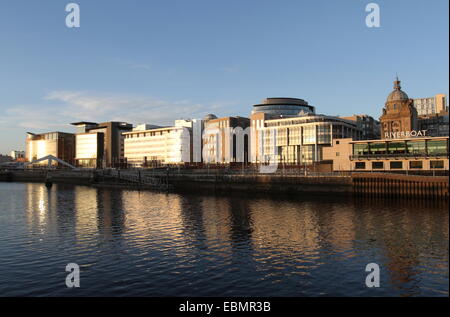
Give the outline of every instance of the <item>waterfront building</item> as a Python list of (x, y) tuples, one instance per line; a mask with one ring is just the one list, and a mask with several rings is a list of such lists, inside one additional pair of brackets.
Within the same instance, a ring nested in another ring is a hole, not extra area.
[(419, 117), (418, 122), (419, 130), (425, 130), (428, 136), (449, 136), (449, 113), (443, 111), (437, 114), (421, 116)]
[(13, 161), (24, 161), (26, 156), (25, 151), (13, 150), (10, 153), (10, 157), (11, 157)]
[(323, 149), (323, 161), (333, 161), (333, 171), (372, 171), (427, 170), (449, 170), (449, 137), (410, 137), (408, 138), (356, 141), (349, 138), (343, 139), (335, 139), (332, 146)]
[(202, 148), (203, 162), (208, 163), (228, 164), (229, 163), (240, 162), (245, 163), (249, 162), (248, 154), (249, 150), (249, 133), (250, 119), (248, 118), (236, 116), (234, 117), (226, 117), (218, 118), (214, 115), (207, 115), (204, 119), (204, 126)]
[(329, 116), (311, 113), (284, 118), (286, 117), (277, 117), (263, 113), (256, 113), (251, 115), (251, 163), (281, 163), (297, 165), (309, 165), (322, 160), (322, 149), (331, 145), (334, 139), (339, 138), (346, 138), (361, 139), (363, 133), (355, 121), (333, 116)]
[(124, 139), (124, 153), (128, 166), (137, 167), (157, 166), (164, 165), (189, 163), (193, 161), (192, 148), (192, 132), (200, 120), (177, 120), (174, 127), (165, 127), (143, 130), (139, 126), (133, 129), (133, 131), (123, 133)]
[(380, 137), (380, 122), (376, 120), (372, 117), (366, 114), (361, 114), (357, 115), (349, 116), (340, 117), (340, 118), (348, 120), (355, 122), (357, 126), (361, 131), (362, 132), (361, 139), (379, 139)]
[[(31, 161), (50, 155), (72, 164), (74, 163), (75, 145), (75, 135), (71, 133), (57, 132), (51, 132), (39, 134), (35, 134), (27, 131), (26, 146), (26, 160)], [(38, 164), (47, 164), (47, 162), (41, 162)]]
[(315, 108), (307, 103), (305, 100), (296, 98), (275, 97), (273, 98), (267, 98), (263, 100), (261, 104), (257, 104), (253, 106), (252, 114), (260, 113), (264, 113), (268, 115), (272, 115), (278, 117), (296, 116), (308, 113), (315, 114)]
[(417, 111), (413, 104), (413, 100), (409, 98), (405, 92), (401, 90), (400, 82), (397, 77), (394, 83), (394, 90), (388, 95), (387, 100), (383, 109), (383, 113), (380, 119), (381, 137), (384, 138), (388, 137), (391, 133), (406, 132), (412, 131), (417, 129)]
[(417, 98), (413, 99), (413, 104), (416, 109), (419, 116), (427, 116), (434, 115), (438, 114), (442, 112), (448, 112), (447, 97), (445, 94), (438, 94), (433, 97), (423, 98)]
[(75, 157), (76, 165), (82, 167), (91, 167), (95, 168), (106, 167), (120, 167), (124, 162), (124, 142), (122, 134), (124, 132), (132, 130), (132, 125), (124, 122), (106, 122), (102, 123), (86, 122), (77, 122), (71, 124), (76, 126), (76, 153)]

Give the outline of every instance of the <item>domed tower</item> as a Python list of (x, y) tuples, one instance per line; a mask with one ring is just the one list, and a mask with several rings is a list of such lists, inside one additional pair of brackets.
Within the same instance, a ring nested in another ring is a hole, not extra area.
[(409, 98), (405, 92), (401, 90), (400, 82), (397, 77), (394, 83), (394, 90), (388, 95), (387, 100), (383, 109), (383, 113), (380, 118), (381, 138), (397, 138), (406, 135), (406, 131), (411, 131), (417, 129), (417, 111), (413, 105), (413, 100)]

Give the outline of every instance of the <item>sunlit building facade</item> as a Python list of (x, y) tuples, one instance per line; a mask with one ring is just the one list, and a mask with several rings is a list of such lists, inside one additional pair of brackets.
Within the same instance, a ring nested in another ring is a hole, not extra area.
[[(53, 132), (38, 134), (28, 132), (26, 140), (26, 159), (31, 162), (31, 161), (39, 159), (49, 155), (56, 157), (71, 164), (74, 164), (75, 144), (75, 138), (74, 134), (61, 132)], [(47, 162), (43, 162), (40, 164), (47, 164)]]
[(132, 130), (132, 125), (124, 122), (106, 122), (102, 123), (86, 122), (71, 123), (76, 127), (76, 153), (75, 157), (76, 165), (80, 167), (98, 168), (111, 167), (120, 167), (125, 163), (124, 154), (124, 139), (122, 133)]
[(355, 141), (349, 138), (336, 140), (333, 141), (333, 146), (324, 149), (323, 159), (333, 161), (333, 171), (387, 171), (410, 170), (420, 171), (421, 170), (449, 170), (449, 137), (418, 137), (416, 138), (388, 139), (376, 140)]
[(192, 126), (193, 122), (188, 120), (179, 120), (176, 126), (144, 130), (139, 128), (132, 131), (123, 133), (124, 141), (124, 154), (127, 165), (131, 167), (152, 167), (165, 165), (190, 163), (192, 160)]
[(239, 163), (246, 163), (250, 160), (248, 159), (249, 145), (250, 119), (248, 118), (236, 116), (237, 117), (227, 117), (219, 118), (212, 116), (213, 117), (204, 118), (204, 127), (202, 143), (203, 147), (203, 162), (206, 163), (220, 164)]
[(416, 109), (419, 116), (435, 115), (442, 112), (448, 112), (447, 100), (447, 96), (444, 94), (438, 94), (433, 97), (423, 98), (417, 98), (413, 99), (413, 104)]
[(16, 150), (12, 150), (10, 154), (11, 158), (15, 161), (24, 161), (26, 156), (26, 155), (25, 151)]
[(102, 167), (104, 160), (104, 133), (100, 132), (93, 133), (84, 133), (76, 135), (76, 166), (95, 168)]
[(354, 121), (332, 116), (320, 115), (310, 113), (300, 116), (285, 118), (274, 118), (264, 113), (256, 113), (251, 116), (251, 159), (252, 163), (281, 163), (293, 165), (309, 165), (322, 160), (322, 149), (331, 146), (334, 139), (341, 138), (352, 138), (356, 140), (361, 139), (362, 132)]
[(408, 97), (408, 96), (401, 88), (400, 82), (398, 78), (394, 82), (394, 89), (388, 96), (380, 118), (380, 132), (381, 138), (386, 138), (392, 133), (397, 133), (401, 132), (405, 133), (417, 130), (418, 126), (418, 122), (417, 118), (418, 116), (416, 108), (414, 106), (414, 101)]

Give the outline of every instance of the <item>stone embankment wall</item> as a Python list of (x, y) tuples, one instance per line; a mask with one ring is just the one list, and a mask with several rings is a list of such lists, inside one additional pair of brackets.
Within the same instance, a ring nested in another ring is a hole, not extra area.
[(170, 189), (195, 192), (201, 191), (216, 192), (252, 192), (272, 194), (276, 193), (335, 194), (348, 195), (352, 194), (391, 197), (411, 197), (435, 199), (448, 199), (448, 186), (449, 178), (445, 176), (419, 176), (383, 173), (355, 173), (342, 175), (327, 173), (306, 176), (302, 174), (265, 174), (205, 173), (186, 173), (174, 171), (160, 171), (156, 172), (132, 170), (114, 171), (106, 171), (78, 170), (74, 171), (18, 170), (12, 171), (0, 171), (0, 181), (14, 181), (68, 183), (101, 186), (117, 186), (135, 188), (147, 188), (165, 190)]

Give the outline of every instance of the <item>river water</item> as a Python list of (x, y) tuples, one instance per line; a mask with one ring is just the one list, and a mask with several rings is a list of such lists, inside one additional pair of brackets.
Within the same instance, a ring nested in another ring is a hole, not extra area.
[[(328, 197), (278, 197), (235, 195), (203, 195), (168, 193), (55, 184), (50, 190), (38, 183), (0, 183), (0, 296), (448, 296), (449, 215), (447, 203), (404, 200), (384, 200)], [(380, 288), (367, 288), (365, 281), (368, 273), (365, 269), (368, 263), (377, 263), (380, 269)], [(67, 263), (77, 263), (80, 268), (80, 288), (66, 288)]]

